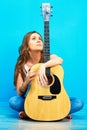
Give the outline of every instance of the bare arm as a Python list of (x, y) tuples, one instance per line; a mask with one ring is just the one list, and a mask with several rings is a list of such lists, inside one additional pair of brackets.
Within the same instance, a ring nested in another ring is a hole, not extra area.
[(63, 63), (63, 59), (55, 55), (51, 55), (50, 58), (50, 60), (45, 63), (44, 64), (46, 68), (51, 67), (56, 65), (61, 64)]
[(17, 81), (17, 86), (16, 84), (17, 91), (19, 95), (24, 95), (24, 94), (26, 91), (28, 87), (28, 85), (31, 81), (31, 79), (32, 81), (35, 75), (35, 72), (33, 72), (29, 71), (26, 76), (25, 80), (24, 82), (20, 73), (19, 73)]
[(45, 69), (49, 67), (56, 66), (54, 65), (62, 64), (63, 60), (59, 57), (55, 55), (51, 55), (50, 58), (50, 60), (44, 63), (42, 63), (39, 69), (38, 75), (38, 79), (37, 80), (39, 85), (45, 86), (47, 84), (48, 80), (45, 73)]

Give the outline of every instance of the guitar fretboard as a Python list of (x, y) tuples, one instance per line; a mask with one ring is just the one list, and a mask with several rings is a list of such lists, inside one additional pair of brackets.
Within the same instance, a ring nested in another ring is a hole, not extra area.
[[(50, 45), (49, 32), (49, 21), (44, 21), (44, 62), (47, 62), (50, 58)], [(49, 75), (50, 75), (50, 68), (47, 68), (46, 70), (46, 74)]]
[(44, 21), (44, 62), (47, 62), (50, 58), (50, 45), (49, 32), (49, 21)]

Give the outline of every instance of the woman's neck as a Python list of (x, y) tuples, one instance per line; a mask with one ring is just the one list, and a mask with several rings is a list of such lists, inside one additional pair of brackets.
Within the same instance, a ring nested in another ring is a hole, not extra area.
[(31, 51), (30, 54), (30, 61), (34, 64), (35, 64), (39, 63), (41, 56), (41, 52), (39, 51)]

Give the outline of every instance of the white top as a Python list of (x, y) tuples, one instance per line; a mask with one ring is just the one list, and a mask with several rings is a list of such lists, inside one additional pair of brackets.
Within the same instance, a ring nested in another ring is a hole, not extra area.
[(26, 65), (25, 63), (24, 68), (26, 72), (26, 74), (29, 70), (29, 68), (27, 64)]

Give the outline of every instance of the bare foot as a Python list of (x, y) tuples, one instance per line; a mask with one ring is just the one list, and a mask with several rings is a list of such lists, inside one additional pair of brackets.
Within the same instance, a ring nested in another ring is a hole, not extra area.
[(69, 114), (66, 118), (71, 120), (72, 118), (71, 114), (70, 116)]
[(27, 117), (27, 116), (24, 111), (20, 111), (22, 112), (19, 112), (19, 118), (24, 119), (28, 118)]

